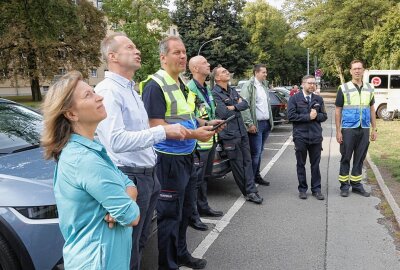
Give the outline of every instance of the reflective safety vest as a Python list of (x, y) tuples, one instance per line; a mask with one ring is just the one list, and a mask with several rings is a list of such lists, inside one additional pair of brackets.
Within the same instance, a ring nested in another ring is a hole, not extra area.
[(360, 92), (352, 82), (348, 82), (340, 86), (344, 97), (344, 103), (342, 111), (342, 120), (341, 122), (342, 128), (357, 128), (361, 126), (363, 128), (369, 128), (371, 123), (370, 122), (371, 118), (370, 111), (370, 103), (374, 95), (374, 90), (370, 83), (364, 83)]
[[(195, 112), (196, 117), (200, 118), (207, 121), (215, 119), (215, 104), (213, 98), (212, 93), (209, 87), (207, 85), (207, 90), (210, 103), (209, 105), (201, 90), (199, 90), (195, 82), (192, 80), (187, 83), (188, 88), (197, 96), (195, 107), (196, 105)], [(215, 134), (209, 141), (205, 142), (198, 141), (197, 144), (199, 150), (207, 150), (212, 148), (214, 143), (217, 139), (217, 134)]]
[[(196, 95), (187, 88), (187, 99), (176, 82), (168, 73), (163, 70), (159, 70), (154, 74), (149, 76), (146, 80), (141, 82), (139, 86), (141, 94), (147, 82), (152, 78), (159, 85), (163, 92), (166, 103), (165, 121), (170, 124), (174, 124), (178, 123), (189, 129), (193, 130), (197, 128), (197, 123), (194, 114)], [(153, 146), (159, 152), (170, 154), (183, 155), (192, 153), (196, 144), (196, 139), (181, 140), (183, 141), (167, 139)], [(151, 106), (158, 106), (155, 104)]]

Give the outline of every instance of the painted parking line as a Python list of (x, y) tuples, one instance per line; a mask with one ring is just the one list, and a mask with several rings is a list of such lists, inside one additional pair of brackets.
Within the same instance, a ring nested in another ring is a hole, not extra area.
[(204, 223), (212, 224), (216, 224), (220, 221), (217, 219), (211, 219), (201, 218), (201, 221)]
[[(242, 194), (235, 202), (225, 215), (219, 220), (215, 224), (215, 226), (194, 251), (193, 250), (192, 256), (198, 258), (203, 258), (204, 255), (220, 234), (224, 229), (230, 222), (231, 220), (244, 204), (246, 201)], [(261, 172), (261, 176), (264, 177), (272, 167), (277, 160), (278, 160), (292, 140), (291, 135), (280, 149), (274, 156), (272, 159)], [(184, 267), (179, 268), (182, 269), (189, 269)]]

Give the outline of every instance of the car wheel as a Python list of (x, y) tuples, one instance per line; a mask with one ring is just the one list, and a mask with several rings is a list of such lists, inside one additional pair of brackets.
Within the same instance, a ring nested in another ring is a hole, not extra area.
[(388, 113), (383, 115), (383, 120), (386, 121), (393, 121), (394, 119), (394, 112), (388, 112)]
[(380, 105), (377, 111), (377, 114), (378, 118), (383, 119), (384, 119), (389, 117), (387, 109), (387, 104), (384, 104)]
[(10, 247), (4, 238), (0, 235), (0, 270), (20, 270), (21, 268), (17, 259), (16, 255)]

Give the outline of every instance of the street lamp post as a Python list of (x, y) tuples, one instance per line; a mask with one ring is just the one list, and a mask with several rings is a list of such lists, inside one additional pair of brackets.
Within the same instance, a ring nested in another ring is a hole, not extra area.
[(200, 47), (198, 51), (198, 55), (200, 55), (201, 50), (205, 44), (206, 44), (213, 41), (222, 39), (222, 36), (219, 36), (203, 43)]

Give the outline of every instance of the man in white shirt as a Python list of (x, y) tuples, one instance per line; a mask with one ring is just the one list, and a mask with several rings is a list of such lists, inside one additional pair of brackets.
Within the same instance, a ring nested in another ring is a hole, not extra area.
[(103, 58), (110, 70), (105, 72), (105, 79), (95, 87), (95, 92), (104, 97), (103, 101), (108, 117), (98, 125), (97, 132), (99, 139), (106, 149), (113, 162), (134, 182), (138, 189), (137, 203), (140, 209), (141, 220), (133, 231), (133, 242), (130, 269), (140, 269), (141, 255), (148, 238), (150, 226), (160, 189), (160, 185), (155, 173), (156, 155), (152, 146), (166, 139), (183, 139), (190, 132), (180, 124), (150, 127), (147, 114), (142, 101), (140, 97), (134, 89), (135, 83), (132, 79), (135, 73), (141, 66), (140, 52), (132, 41), (124, 33), (116, 33), (105, 38), (100, 45)]
[(254, 76), (244, 85), (241, 92), (241, 96), (246, 99), (249, 105), (249, 109), (242, 111), (243, 120), (247, 128), (250, 145), (253, 171), (255, 179), (255, 182), (261, 185), (269, 186), (270, 183), (262, 178), (260, 174), (260, 167), (262, 154), (265, 142), (268, 138), (269, 134), (273, 127), (273, 120), (271, 107), (270, 103), (266, 78), (267, 74), (267, 70), (265, 64), (256, 64), (253, 69)]

